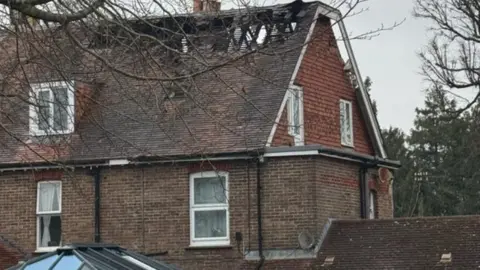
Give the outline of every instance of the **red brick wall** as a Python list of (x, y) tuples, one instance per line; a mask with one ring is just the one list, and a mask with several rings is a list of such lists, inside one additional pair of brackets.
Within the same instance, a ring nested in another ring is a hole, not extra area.
[[(339, 52), (329, 20), (319, 20), (315, 29), (312, 42), (308, 46), (304, 58), (296, 78), (295, 84), (303, 87), (305, 144), (321, 144), (326, 146), (341, 147), (340, 134), (339, 100), (344, 99), (352, 102), (352, 106), (354, 145), (354, 150), (363, 153), (370, 154), (374, 153), (373, 147), (367, 132), (366, 126), (359, 107), (354, 90), (344, 71), (344, 64)], [(287, 145), (292, 141), (287, 131), (286, 110), (284, 110), (272, 142), (272, 146)]]
[(0, 243), (0, 269), (5, 269), (13, 265), (16, 265), (20, 259), (21, 258), (20, 254), (18, 254)]
[[(137, 251), (148, 253), (169, 252), (158, 258), (177, 264), (185, 269), (253, 269), (255, 263), (243, 261), (242, 247), (257, 250), (256, 171), (255, 164), (248, 165), (246, 161), (213, 164), (229, 172), (230, 234), (232, 247), (224, 249), (206, 249), (194, 250), (188, 249), (190, 241), (189, 200), (189, 173), (210, 168), (196, 164), (159, 165), (146, 167), (131, 167), (109, 168), (102, 170), (101, 187), (101, 237), (103, 242), (118, 244)], [(285, 157), (265, 160), (261, 172), (264, 249), (285, 248), (298, 248), (297, 236), (303, 230), (319, 237), (327, 218), (359, 218), (358, 164), (322, 157)], [(43, 179), (48, 175), (62, 178), (62, 235), (64, 243), (81, 242), (92, 242), (94, 238), (94, 208), (93, 181), (87, 170), (80, 169), (66, 174), (17, 172), (0, 174), (0, 195), (1, 213), (0, 226), (4, 234), (28, 252), (33, 252), (35, 248), (36, 204), (36, 179)], [(268, 261), (265, 269), (293, 269), (287, 265), (296, 265), (303, 269), (312, 264), (313, 260), (285, 261)], [(238, 246), (234, 239), (235, 232), (242, 232), (244, 241)], [(381, 212), (382, 217), (391, 217), (392, 213)]]

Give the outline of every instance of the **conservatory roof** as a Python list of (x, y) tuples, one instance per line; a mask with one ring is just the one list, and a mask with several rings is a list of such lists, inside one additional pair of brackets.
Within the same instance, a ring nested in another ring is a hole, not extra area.
[(146, 270), (153, 270), (157, 269), (164, 270), (177, 270), (178, 268), (172, 265), (157, 261), (137, 253), (129, 251), (116, 245), (96, 244), (75, 244), (59, 248), (55, 251), (32, 259), (26, 262), (7, 269), (10, 270), (33, 270), (54, 269), (52, 270), (63, 269), (94, 270)]

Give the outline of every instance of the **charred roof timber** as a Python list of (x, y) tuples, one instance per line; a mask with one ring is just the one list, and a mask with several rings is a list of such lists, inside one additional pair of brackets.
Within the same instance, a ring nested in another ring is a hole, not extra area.
[(254, 49), (261, 45), (273, 42), (280, 42), (284, 40), (295, 31), (298, 22), (306, 13), (306, 8), (309, 4), (297, 0), (289, 4), (264, 7), (254, 7), (243, 9), (236, 9), (221, 11), (213, 13), (195, 13), (170, 16), (146, 17), (128, 21), (122, 24), (113, 25), (109, 23), (100, 25), (98, 31), (91, 44), (93, 48), (116, 46), (120, 44), (130, 44), (139, 37), (134, 33), (141, 33), (149, 36), (142, 43), (142, 47), (150, 43), (155, 44), (154, 40), (158, 40), (170, 47), (187, 53), (189, 46), (199, 43), (198, 39), (207, 39), (213, 37), (211, 46), (212, 50), (224, 50)]

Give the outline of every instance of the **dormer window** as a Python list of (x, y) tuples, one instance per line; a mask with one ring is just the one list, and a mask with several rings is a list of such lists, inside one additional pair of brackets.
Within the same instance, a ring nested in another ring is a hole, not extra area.
[(36, 136), (67, 134), (74, 132), (74, 93), (73, 82), (46, 82), (48, 83), (32, 84), (31, 86), (30, 97), (30, 134)]

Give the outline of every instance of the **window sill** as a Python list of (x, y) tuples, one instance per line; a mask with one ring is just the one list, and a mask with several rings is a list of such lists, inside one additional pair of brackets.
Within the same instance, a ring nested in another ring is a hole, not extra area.
[(57, 247), (48, 247), (38, 248), (33, 252), (36, 253), (47, 253), (55, 251), (59, 248), (60, 248), (59, 246)]
[(204, 246), (190, 246), (185, 248), (185, 250), (201, 250), (218, 249), (233, 249), (233, 246), (229, 245), (216, 245), (210, 246), (206, 245)]
[(341, 143), (342, 147), (353, 149), (354, 149), (354, 145), (352, 144)]

